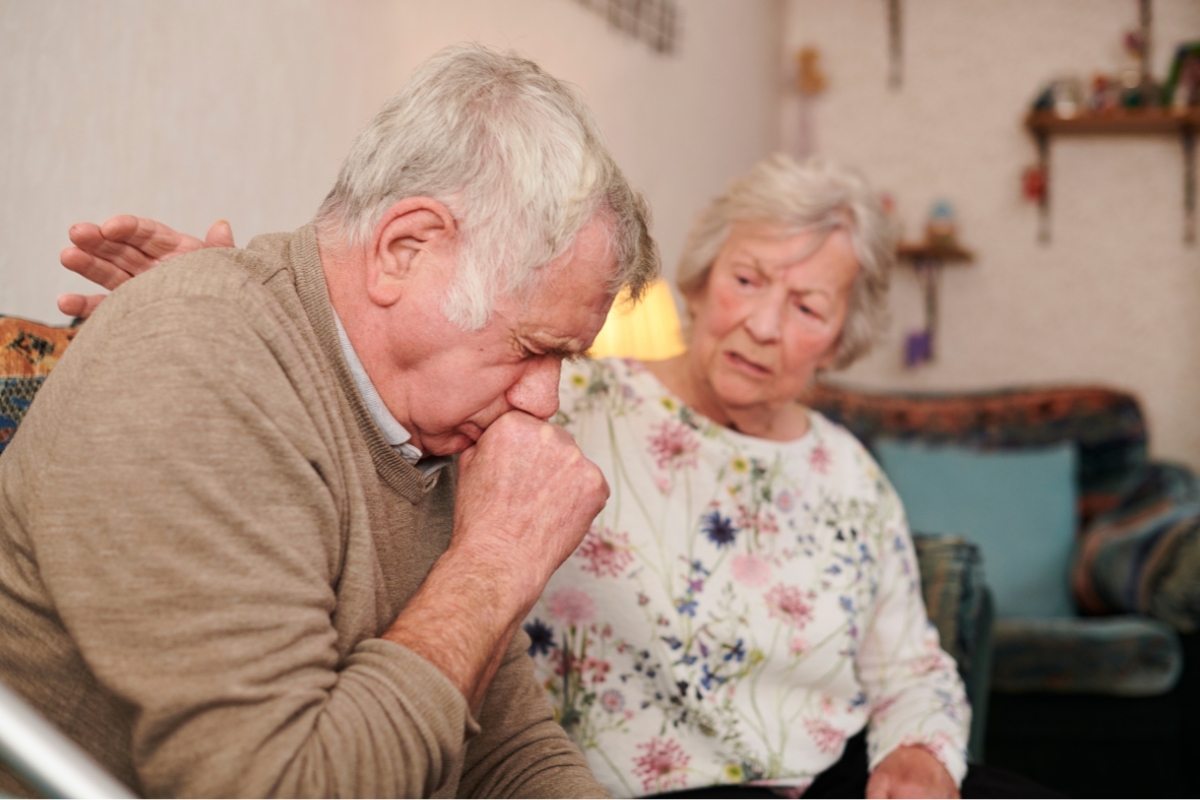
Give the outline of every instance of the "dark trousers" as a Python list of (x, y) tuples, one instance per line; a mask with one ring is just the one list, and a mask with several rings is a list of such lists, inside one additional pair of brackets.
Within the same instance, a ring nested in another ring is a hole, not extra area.
[[(869, 776), (865, 730), (849, 739), (841, 760), (819, 775), (802, 797), (806, 798), (864, 798)], [(986, 765), (971, 764), (961, 787), (962, 798), (1055, 798), (1061, 795), (1019, 775)], [(668, 798), (769, 798), (776, 800), (781, 796), (768, 788), (748, 785), (723, 785), (686, 790), (654, 796)]]

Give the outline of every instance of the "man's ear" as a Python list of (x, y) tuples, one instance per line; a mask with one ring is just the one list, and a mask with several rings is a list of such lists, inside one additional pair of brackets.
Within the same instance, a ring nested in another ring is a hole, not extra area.
[(380, 306), (390, 306), (399, 300), (406, 284), (418, 270), (443, 268), (447, 258), (456, 250), (458, 229), (455, 219), (444, 204), (432, 198), (417, 196), (402, 199), (388, 208), (380, 218), (367, 254), (367, 290), (371, 301)]

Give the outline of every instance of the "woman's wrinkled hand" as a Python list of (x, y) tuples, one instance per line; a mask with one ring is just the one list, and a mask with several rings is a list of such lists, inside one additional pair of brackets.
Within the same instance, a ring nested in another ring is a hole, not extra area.
[[(73, 225), (68, 233), (73, 245), (61, 251), (60, 260), (64, 267), (109, 290), (173, 257), (208, 247), (234, 247), (233, 233), (228, 222), (221, 219), (211, 226), (204, 240), (180, 233), (158, 221), (126, 215), (117, 215), (99, 225), (83, 222)], [(65, 294), (58, 298), (58, 307), (64, 314), (82, 318), (90, 316), (106, 295)]]
[(939, 760), (926, 748), (919, 746), (902, 746), (891, 752), (871, 773), (867, 786), (866, 798), (959, 798), (960, 794), (954, 780)]

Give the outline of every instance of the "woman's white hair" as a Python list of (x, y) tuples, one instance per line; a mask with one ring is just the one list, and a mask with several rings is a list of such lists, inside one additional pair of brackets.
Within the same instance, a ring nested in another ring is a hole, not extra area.
[(447, 47), (420, 66), (406, 85), (384, 105), (350, 150), (334, 186), (316, 215), (321, 235), (351, 247), (366, 247), (382, 214), (404, 197), (426, 196), (444, 203), (456, 220), (463, 242), (454, 281), (442, 308), (447, 317), (462, 328), (475, 331), (487, 324), (498, 296), (520, 294), (532, 285), (539, 268), (569, 251), (581, 229), (598, 214), (610, 223), (609, 249), (619, 264), (612, 291), (628, 286), (635, 297), (658, 275), (657, 248), (649, 233), (649, 210), (643, 198), (631, 188), (602, 142), (596, 123), (575, 89), (545, 73), (532, 61), (475, 45)]
[(886, 322), (886, 300), (891, 268), (895, 260), (895, 229), (886, 216), (880, 199), (860, 173), (822, 159), (812, 159), (802, 164), (783, 154), (774, 154), (755, 165), (749, 172), (734, 180), (729, 189), (698, 214), (686, 239), (676, 275), (676, 283), (684, 297), (694, 297), (706, 287), (713, 263), (729, 235), (735, 221), (758, 221), (781, 225), (792, 231), (843, 229), (848, 233), (860, 268), (851, 291), (847, 316), (840, 334), (834, 368), (845, 368), (872, 348)]

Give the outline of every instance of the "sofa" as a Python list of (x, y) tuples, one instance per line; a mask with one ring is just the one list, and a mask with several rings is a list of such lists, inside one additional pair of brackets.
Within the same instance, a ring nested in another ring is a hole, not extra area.
[[(920, 448), (910, 462), (943, 457), (939, 450), (959, 448), (969, 454), (950, 464), (972, 470), (970, 459), (1029, 454), (1044, 460), (1054, 448), (1067, 453), (1071, 470), (1062, 486), (1060, 506), (1075, 507), (1057, 574), (1069, 611), (1047, 616), (1006, 616), (997, 584), (997, 616), (993, 631), (983, 750), (985, 762), (1017, 771), (1068, 796), (1113, 797), (1200, 796), (1200, 778), (1193, 766), (1200, 762), (1200, 495), (1196, 476), (1185, 466), (1149, 459), (1147, 425), (1134, 395), (1097, 385), (1024, 388), (982, 392), (893, 394), (825, 384), (815, 388), (809, 405), (850, 429), (874, 451), (909, 507), (903, 460), (884, 458), (898, 447)], [(1013, 556), (1003, 535), (995, 542), (982, 542), (984, 579), (995, 585), (997, 556)], [(943, 471), (923, 502), (946, 502), (958, 477)], [(1025, 552), (1040, 543), (1025, 538), (1014, 558), (1018, 569), (1034, 574), (1041, 566)], [(929, 532), (956, 533), (971, 541), (974, 527), (987, 528), (984, 519), (967, 514), (956, 529)], [(1047, 489), (1037, 484), (1023, 493)]]

